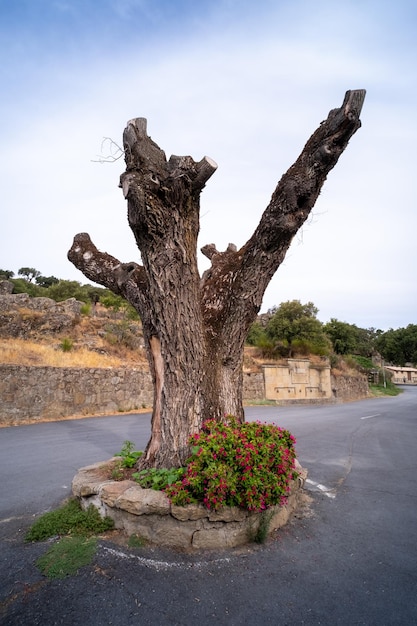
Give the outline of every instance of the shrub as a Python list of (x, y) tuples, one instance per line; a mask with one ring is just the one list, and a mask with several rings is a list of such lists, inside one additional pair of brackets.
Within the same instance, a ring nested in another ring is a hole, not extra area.
[(297, 475), (294, 469), (295, 457), (295, 439), (289, 432), (274, 425), (251, 422), (241, 424), (232, 416), (228, 416), (225, 424), (210, 420), (205, 422), (201, 432), (191, 436), (192, 456), (188, 459), (183, 478), (164, 490), (174, 504), (182, 505), (193, 502), (203, 502), (207, 508), (216, 510), (224, 506), (238, 506), (251, 510), (260, 511), (276, 504), (284, 504), (290, 491), (290, 483)]

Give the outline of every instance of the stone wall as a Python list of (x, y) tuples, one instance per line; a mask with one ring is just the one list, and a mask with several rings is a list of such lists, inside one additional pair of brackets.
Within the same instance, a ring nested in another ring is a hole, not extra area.
[(337, 376), (331, 375), (332, 394), (335, 402), (343, 402), (361, 399), (369, 397), (369, 388), (367, 378), (365, 375), (353, 376)]
[[(149, 372), (132, 369), (59, 368), (10, 365), (0, 365), (0, 425), (13, 425), (39, 419), (57, 419), (70, 416), (114, 413), (139, 409), (152, 406), (153, 398), (153, 391), (151, 378)], [(244, 374), (244, 400), (262, 400), (264, 396), (263, 373)]]
[[(44, 419), (56, 419), (78, 415), (107, 414), (152, 407), (153, 397), (152, 381), (148, 372), (134, 369), (124, 369), (62, 368), (8, 365), (0, 365), (0, 425), (11, 425)], [(304, 402), (340, 402), (360, 399), (368, 396), (368, 385), (366, 377), (337, 377), (331, 376), (332, 398), (277, 401), (277, 404)], [(244, 373), (243, 401), (261, 401), (265, 399), (265, 390), (264, 373)]]
[(133, 410), (152, 406), (153, 398), (152, 382), (149, 373), (134, 369), (92, 369), (37, 367), (10, 365), (0, 365), (0, 425), (15, 425), (27, 420), (34, 421), (47, 418), (54, 419), (77, 415), (89, 415)]
[(254, 541), (264, 515), (268, 516), (267, 532), (270, 533), (286, 524), (299, 503), (302, 488), (307, 476), (307, 471), (296, 462), (297, 478), (291, 484), (286, 505), (276, 505), (265, 512), (252, 512), (236, 507), (224, 507), (218, 511), (211, 511), (201, 504), (193, 504), (182, 506), (172, 504), (164, 492), (141, 488), (136, 482), (128, 480), (118, 482), (107, 478), (118, 462), (116, 458), (106, 462), (101, 462), (80, 469), (72, 481), (72, 492), (75, 497), (79, 498), (84, 509), (91, 505), (96, 507), (102, 517), (110, 517), (115, 522), (115, 528), (122, 530), (128, 535), (136, 535), (156, 545), (173, 548), (198, 549), (217, 549), (232, 548)]
[(245, 372), (243, 375), (243, 401), (259, 401), (265, 399), (265, 388), (264, 377), (263, 372)]

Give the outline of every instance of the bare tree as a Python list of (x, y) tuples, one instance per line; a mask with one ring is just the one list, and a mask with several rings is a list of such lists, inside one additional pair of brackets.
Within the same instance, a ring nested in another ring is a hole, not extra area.
[(361, 126), (359, 118), (365, 95), (365, 90), (347, 91), (341, 107), (332, 110), (308, 141), (298, 159), (282, 177), (252, 237), (239, 250), (232, 244), (222, 253), (211, 243), (201, 250), (211, 261), (211, 268), (200, 277), (197, 265), (197, 238), (199, 231), (200, 193), (218, 166), (207, 156), (197, 163), (189, 156), (172, 156), (167, 160), (164, 152), (147, 136), (145, 118), (130, 119), (123, 134), (126, 168), (119, 181), (128, 204), (128, 220), (141, 253), (142, 265), (122, 262), (108, 254), (99, 251), (86, 233), (76, 235), (67, 257), (89, 279), (104, 286), (127, 299), (141, 316), (145, 343), (154, 384), (154, 397), (151, 438), (142, 459), (142, 465), (160, 467), (180, 466), (188, 455), (188, 436), (198, 431), (206, 418), (222, 419), (227, 414), (233, 414), (243, 421), (242, 390), (242, 362), (246, 335), (260, 308), (266, 287), (282, 261), (295, 234), (309, 216), (329, 171), (334, 167), (351, 137)]

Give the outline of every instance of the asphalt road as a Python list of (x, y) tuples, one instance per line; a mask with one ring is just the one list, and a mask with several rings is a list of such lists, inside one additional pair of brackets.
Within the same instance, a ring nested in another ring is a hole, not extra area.
[(35, 567), (36, 558), (47, 550), (48, 544), (24, 544), (23, 537), (34, 516), (59, 504), (70, 492), (71, 480), (79, 467), (111, 457), (128, 438), (139, 448), (145, 446), (149, 433), (149, 415), (133, 415), (83, 419), (0, 429), (0, 582), (0, 615), (2, 625), (53, 625), (168, 624), (179, 625), (209, 624), (338, 625), (417, 625), (417, 387), (407, 387), (399, 397), (375, 399), (334, 406), (279, 407), (248, 407), (247, 418), (276, 423), (290, 429), (297, 439), (298, 459), (310, 471), (307, 487), (310, 503), (265, 545), (215, 553), (193, 554), (146, 548), (130, 550), (102, 540), (93, 564), (80, 570), (77, 575), (64, 580), (48, 581)]

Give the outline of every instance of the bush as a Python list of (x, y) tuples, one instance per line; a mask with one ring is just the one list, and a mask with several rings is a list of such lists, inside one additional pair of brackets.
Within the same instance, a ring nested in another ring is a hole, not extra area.
[(210, 420), (204, 423), (202, 431), (191, 436), (192, 455), (189, 459), (182, 479), (164, 490), (174, 504), (182, 505), (193, 502), (203, 502), (207, 508), (216, 510), (224, 506), (239, 506), (249, 510), (260, 511), (277, 504), (285, 504), (290, 490), (290, 483), (297, 475), (294, 469), (295, 457), (295, 439), (289, 432), (274, 425), (262, 424), (258, 422), (239, 423), (234, 417), (228, 416), (226, 424)]

